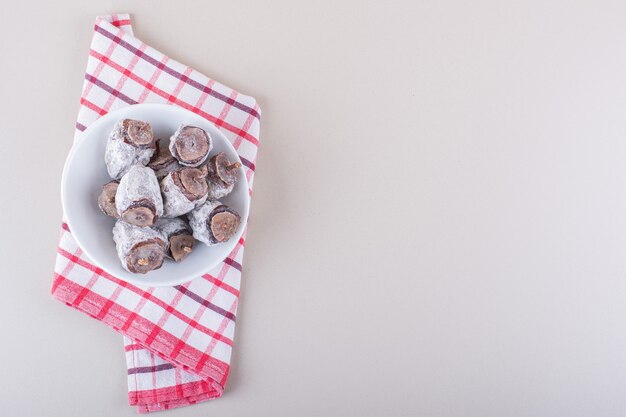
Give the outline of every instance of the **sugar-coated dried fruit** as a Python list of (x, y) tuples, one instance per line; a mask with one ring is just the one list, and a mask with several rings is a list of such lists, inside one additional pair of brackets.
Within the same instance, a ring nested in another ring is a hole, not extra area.
[(190, 198), (196, 199), (204, 196), (207, 192), (206, 171), (201, 169), (193, 168), (184, 168), (174, 173), (175, 179), (176, 182), (180, 181), (181, 189), (188, 193)]
[(241, 167), (241, 163), (237, 162), (232, 163), (224, 152), (221, 152), (216, 155), (212, 157), (208, 168), (212, 175), (215, 175), (226, 184), (234, 184), (237, 180), (237, 169)]
[(117, 122), (108, 138), (105, 151), (105, 161), (108, 173), (112, 178), (117, 179), (121, 178), (133, 165), (145, 165), (148, 163), (155, 152), (156, 147), (152, 129), (149, 123), (141, 121), (129, 119), (124, 119)]
[(169, 150), (181, 165), (192, 167), (197, 167), (203, 163), (207, 158), (212, 147), (212, 140), (208, 133), (203, 129), (194, 126), (182, 125), (174, 134), (170, 140)]
[(242, 165), (238, 162), (231, 162), (228, 158), (225, 153), (221, 152), (212, 157), (207, 165), (207, 169), (208, 173), (207, 180), (209, 190), (208, 193), (208, 198), (214, 200), (219, 199), (231, 193), (234, 188), (234, 184), (237, 182), (239, 169)]
[(201, 206), (191, 211), (188, 215), (189, 223), (193, 231), (193, 236), (207, 245), (211, 246), (228, 241), (232, 236), (236, 234), (241, 222), (240, 215), (233, 209), (216, 200), (209, 200)]
[(166, 242), (166, 254), (175, 261), (179, 262), (186, 258), (193, 250), (195, 243), (195, 239), (193, 238), (191, 229), (187, 222), (181, 218), (174, 218), (170, 219), (162, 218), (156, 222), (154, 228), (162, 234)]
[(192, 251), (195, 244), (195, 240), (191, 234), (181, 233), (170, 236), (169, 243), (169, 255), (177, 262), (179, 262), (186, 258)]
[(163, 216), (163, 204), (159, 184), (154, 172), (149, 168), (139, 165), (135, 165), (124, 175), (120, 181), (115, 198), (116, 209), (121, 219), (126, 222), (141, 227), (145, 227), (152, 226), (159, 216)]
[(234, 235), (240, 223), (240, 215), (233, 210), (225, 206), (220, 206), (214, 210), (209, 220), (209, 224), (212, 236), (219, 243), (227, 241), (230, 237)]
[(123, 267), (129, 272), (143, 274), (161, 267), (166, 253), (166, 244), (160, 232), (148, 227), (138, 227), (118, 219), (113, 229), (113, 238), (116, 244), (117, 253)]
[(112, 217), (118, 218), (119, 216), (115, 204), (115, 197), (119, 183), (119, 181), (114, 180), (104, 185), (100, 194), (98, 198), (98, 205), (101, 211), (105, 214)]
[(204, 203), (207, 197), (208, 187), (206, 180), (206, 170), (199, 168), (184, 167), (168, 174), (161, 182), (161, 192), (163, 197), (164, 207), (164, 217), (172, 218), (180, 216), (185, 214)]

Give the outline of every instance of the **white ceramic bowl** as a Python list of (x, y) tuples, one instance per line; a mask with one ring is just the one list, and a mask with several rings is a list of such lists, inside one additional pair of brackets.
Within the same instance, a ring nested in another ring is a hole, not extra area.
[(200, 127), (212, 135), (213, 147), (210, 156), (220, 152), (225, 152), (231, 161), (240, 161), (235, 149), (214, 124), (191, 112), (176, 106), (156, 104), (136, 104), (107, 114), (96, 121), (86, 129), (71, 150), (64, 167), (62, 182), (62, 203), (66, 219), (72, 234), (81, 248), (93, 263), (112, 275), (136, 285), (153, 287), (177, 285), (189, 281), (210, 271), (222, 262), (234, 248), (241, 236), (246, 225), (249, 211), (249, 198), (248, 185), (243, 168), (240, 168), (239, 179), (232, 193), (220, 201), (239, 212), (242, 221), (236, 234), (225, 243), (210, 247), (198, 241), (192, 253), (179, 264), (167, 259), (161, 268), (144, 274), (132, 274), (123, 269), (117, 256), (112, 234), (115, 219), (104, 215), (99, 209), (97, 201), (102, 185), (111, 180), (107, 173), (104, 161), (104, 154), (107, 138), (117, 120), (128, 118), (150, 122), (152, 126), (155, 136), (166, 143), (181, 123)]

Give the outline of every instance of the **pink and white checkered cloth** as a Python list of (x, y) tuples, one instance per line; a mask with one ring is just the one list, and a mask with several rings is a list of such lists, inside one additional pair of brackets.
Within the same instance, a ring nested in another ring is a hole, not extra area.
[[(137, 406), (140, 412), (149, 412), (187, 405), (221, 396), (228, 377), (240, 284), (244, 237), (226, 260), (216, 268), (184, 285), (162, 288), (139, 288), (111, 276), (91, 262), (77, 245), (67, 225), (63, 223), (55, 270), (52, 293), (55, 298), (105, 323), (124, 335), (128, 371), (129, 403)], [(164, 55), (134, 37), (129, 14), (97, 17), (90, 50), (76, 128), (75, 140), (80, 140), (81, 132), (99, 117), (121, 107), (143, 102), (166, 103), (183, 107), (204, 117), (215, 124), (233, 144), (246, 168), (247, 179), (252, 187), (260, 128), (260, 110), (254, 98), (243, 95)]]

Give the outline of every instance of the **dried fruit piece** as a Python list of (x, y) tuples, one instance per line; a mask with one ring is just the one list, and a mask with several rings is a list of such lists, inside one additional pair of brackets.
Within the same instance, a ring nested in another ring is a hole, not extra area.
[(237, 168), (241, 167), (241, 163), (237, 162), (231, 163), (228, 158), (224, 152), (220, 152), (212, 158), (210, 163), (213, 173), (226, 184), (234, 184), (237, 180)]
[(176, 217), (185, 214), (204, 203), (207, 197), (208, 187), (206, 180), (206, 170), (197, 168), (184, 167), (168, 174), (161, 182), (161, 191), (163, 196), (164, 206), (164, 216), (169, 218)]
[(240, 215), (233, 209), (224, 205), (218, 201), (209, 200), (204, 204), (188, 214), (189, 223), (193, 231), (193, 236), (199, 240), (210, 246), (228, 241), (231, 237), (235, 235), (241, 223)]
[(137, 147), (149, 145), (154, 146), (154, 139), (152, 129), (149, 123), (141, 121), (129, 119), (124, 119), (122, 122), (122, 132), (124, 141)]
[(206, 180), (206, 172), (200, 169), (194, 168), (184, 168), (179, 171), (177, 171), (182, 185), (185, 190), (196, 198), (199, 198), (207, 194), (208, 186)]
[(165, 256), (166, 245), (160, 233), (152, 228), (144, 227), (138, 227), (118, 220), (113, 229), (113, 237), (116, 244), (117, 252), (123, 267), (130, 272), (143, 274), (161, 267)]
[(169, 148), (170, 152), (178, 161), (182, 165), (192, 167), (197, 167), (205, 161), (212, 147), (212, 141), (207, 132), (200, 128), (193, 126), (189, 126), (183, 125), (177, 130), (171, 138)]
[(146, 165), (155, 152), (156, 146), (150, 124), (146, 122), (128, 119), (123, 119), (116, 123), (107, 141), (105, 152), (105, 161), (109, 175), (115, 179), (119, 179), (134, 165)]
[(240, 222), (240, 218), (239, 214), (225, 206), (221, 206), (214, 210), (209, 220), (209, 226), (214, 238), (217, 242), (223, 242), (228, 240), (236, 231)]
[(137, 273), (146, 273), (152, 270), (160, 268), (162, 265), (164, 257), (163, 243), (161, 240), (153, 239), (155, 240), (141, 242), (132, 247), (127, 256), (126, 260), (129, 272)]
[(154, 172), (149, 168), (137, 165), (132, 167), (121, 179), (116, 193), (115, 199), (116, 209), (122, 220), (126, 222), (137, 226), (144, 227), (151, 226), (157, 218), (163, 215), (163, 204), (159, 184)]
[(120, 181), (111, 181), (103, 186), (100, 194), (98, 198), (98, 205), (101, 211), (106, 215), (117, 218), (119, 217), (115, 204), (115, 198), (116, 192)]
[(214, 200), (219, 199), (229, 194), (234, 189), (234, 185), (238, 178), (238, 173), (241, 166), (240, 162), (231, 162), (228, 158), (225, 153), (221, 152), (212, 157), (207, 165), (208, 173), (207, 181), (209, 190), (208, 194), (208, 198)]
[(186, 258), (192, 251), (195, 243), (195, 240), (191, 234), (181, 233), (182, 234), (172, 235), (169, 240), (169, 255), (177, 262), (179, 262)]
[(162, 218), (157, 221), (154, 228), (161, 233), (167, 244), (166, 250), (167, 255), (172, 258), (177, 262), (181, 261), (191, 253), (195, 244), (195, 239), (193, 238), (191, 229), (185, 220), (178, 218), (168, 219)]
[(168, 173), (180, 168), (181, 167), (171, 153), (167, 146), (161, 146), (160, 141), (156, 141), (156, 151), (154, 155), (147, 165), (150, 168), (154, 170), (157, 177), (160, 180), (165, 177)]

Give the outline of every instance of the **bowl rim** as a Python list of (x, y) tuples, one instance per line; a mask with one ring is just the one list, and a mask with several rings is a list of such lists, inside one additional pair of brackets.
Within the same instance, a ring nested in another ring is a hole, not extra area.
[[(61, 200), (63, 211), (63, 219), (67, 224), (71, 234), (76, 243), (89, 259), (94, 264), (108, 274), (118, 279), (140, 287), (166, 287), (184, 284), (202, 276), (210, 271), (226, 259), (229, 253), (234, 249), (245, 232), (248, 220), (250, 207), (250, 188), (245, 169), (238, 152), (228, 138), (220, 131), (219, 127), (209, 120), (191, 111), (179, 106), (159, 103), (139, 103), (122, 107), (101, 116), (75, 137), (70, 150), (65, 160), (61, 180)], [(223, 258), (211, 265), (207, 265), (203, 273), (189, 277), (183, 277), (165, 282), (151, 282), (147, 284), (141, 280), (150, 274), (138, 274), (136, 279), (117, 275), (108, 271), (106, 267), (86, 249), (84, 243), (78, 234), (74, 233), (75, 228), (70, 217), (66, 215), (70, 193), (68, 189), (68, 172), (84, 140), (84, 136), (108, 122), (118, 114), (131, 108), (151, 108), (157, 110), (170, 110), (175, 109), (201, 119), (214, 127), (216, 132), (242, 165), (240, 166), (241, 174), (239, 180), (245, 188), (244, 212), (240, 213), (242, 221), (238, 233), (231, 238), (230, 243), (233, 247)]]

